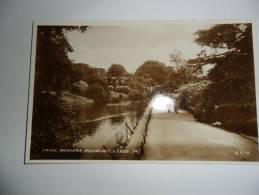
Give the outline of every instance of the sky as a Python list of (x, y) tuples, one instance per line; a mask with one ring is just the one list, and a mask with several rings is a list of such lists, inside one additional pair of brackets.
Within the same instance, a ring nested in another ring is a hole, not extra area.
[(194, 42), (195, 35), (192, 33), (202, 29), (207, 29), (213, 25), (208, 24), (181, 24), (158, 24), (150, 25), (152, 24), (132, 25), (102, 25), (92, 26), (84, 33), (77, 31), (68, 32), (66, 35), (69, 42), (75, 51), (69, 53), (69, 58), (76, 63), (85, 63), (95, 67), (108, 69), (112, 63), (122, 64), (129, 73), (134, 73), (137, 68), (147, 60), (157, 60), (164, 63), (168, 66), (174, 65), (170, 61), (170, 54), (177, 50), (181, 52), (183, 58), (187, 59), (191, 58), (195, 58), (197, 53), (201, 50), (201, 47)]

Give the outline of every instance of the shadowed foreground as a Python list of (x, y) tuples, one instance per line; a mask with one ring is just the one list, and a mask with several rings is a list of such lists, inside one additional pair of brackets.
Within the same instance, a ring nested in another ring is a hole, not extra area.
[(222, 129), (205, 124), (197, 122), (190, 113), (181, 110), (179, 114), (171, 113), (153, 113), (149, 124), (148, 133), (144, 150), (143, 160), (222, 160), (253, 161), (258, 160), (258, 146), (256, 142), (248, 139), (237, 134), (223, 130)]

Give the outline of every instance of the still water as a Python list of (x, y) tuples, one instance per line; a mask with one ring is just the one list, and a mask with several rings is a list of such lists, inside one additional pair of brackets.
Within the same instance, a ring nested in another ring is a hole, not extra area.
[(126, 123), (132, 126), (136, 123), (137, 114), (139, 110), (143, 104), (143, 102), (134, 101), (134, 102), (122, 104), (99, 105), (95, 104), (91, 105), (83, 105), (75, 106), (74, 110), (76, 114), (76, 120), (79, 127), (81, 136), (79, 140), (74, 143), (74, 147), (79, 148), (100, 148), (107, 142), (119, 131), (123, 131), (125, 128), (125, 123)]

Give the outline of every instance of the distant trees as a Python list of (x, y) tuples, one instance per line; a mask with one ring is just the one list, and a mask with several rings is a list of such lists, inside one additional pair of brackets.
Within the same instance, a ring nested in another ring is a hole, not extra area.
[(142, 84), (148, 87), (155, 87), (153, 92), (156, 93), (159, 91), (169, 92), (173, 92), (177, 89), (182, 85), (191, 82), (197, 81), (199, 79), (195, 76), (194, 72), (193, 67), (189, 66), (186, 64), (186, 60), (181, 57), (181, 54), (178, 50), (171, 55), (171, 59), (173, 63), (174, 61), (174, 66), (167, 66), (163, 63), (158, 61), (153, 60), (149, 60), (143, 63), (136, 71), (134, 76), (137, 81)]
[(87, 64), (79, 63), (75, 64), (73, 64), (72, 69), (73, 69), (72, 73), (73, 77), (73, 84), (71, 89), (73, 93), (87, 97), (93, 99), (97, 103), (106, 103), (109, 101), (110, 95), (108, 88), (108, 78), (106, 70), (102, 68), (96, 68), (92, 67)]
[(195, 73), (195, 71), (193, 67), (189, 66), (186, 64), (185, 64), (173, 69), (171, 69), (171, 70), (168, 74), (167, 80), (167, 84), (171, 85), (173, 89), (177, 89), (181, 87), (184, 84), (195, 82), (201, 80)]
[(124, 65), (118, 64), (112, 64), (108, 70), (108, 75), (111, 76), (115, 76), (117, 77), (126, 75), (127, 73), (126, 69), (122, 66)]
[(109, 101), (110, 93), (108, 89), (109, 88), (104, 87), (103, 85), (99, 83), (97, 83), (90, 85), (90, 86), (87, 91), (86, 94), (86, 96), (94, 100), (96, 102), (94, 103), (104, 104), (108, 102)]
[(81, 80), (78, 81), (73, 83), (71, 89), (72, 92), (76, 94), (84, 96), (86, 91), (87, 90), (89, 86), (88, 85), (85, 81)]
[(140, 65), (139, 68), (137, 70), (136, 69), (135, 76), (147, 78), (151, 78), (154, 82), (154, 84), (163, 84), (165, 81), (167, 77), (168, 69), (164, 63), (157, 61), (153, 60), (149, 60)]
[(172, 66), (177, 66), (175, 67), (182, 65), (186, 63), (186, 61), (182, 58), (182, 54), (181, 51), (177, 50), (174, 51), (174, 52), (170, 54), (170, 62), (174, 65)]
[(82, 63), (73, 63), (72, 66), (71, 76), (72, 82), (77, 82), (81, 80), (87, 82), (89, 72), (91, 68), (90, 65)]
[(167, 78), (166, 84), (171, 86), (172, 90), (175, 90), (179, 88), (184, 84), (195, 82), (199, 80), (200, 80), (197, 76), (195, 68), (193, 66), (189, 66), (189, 64), (187, 64), (187, 60), (185, 60), (182, 56), (180, 51), (179, 50), (175, 50), (171, 55), (170, 53), (170, 61), (173, 65), (174, 66), (170, 67)]
[(142, 82), (141, 78), (134, 76), (129, 82), (129, 86), (131, 89), (129, 93), (129, 99), (132, 100), (138, 100), (143, 99), (148, 96), (148, 92), (147, 85), (143, 82)]
[(91, 65), (81, 63), (77, 63), (72, 65), (72, 69), (71, 73), (72, 75), (72, 81), (75, 82), (82, 80), (91, 85), (92, 84), (97, 83), (101, 83), (104, 85), (106, 84), (107, 80), (107, 73), (105, 69), (101, 68), (96, 68), (89, 66)]
[[(79, 63), (77, 64), (73, 64), (73, 92), (93, 99), (99, 103), (106, 103), (109, 101), (115, 102), (114, 97), (114, 92), (119, 93), (124, 97), (119, 100), (124, 101), (127, 99), (131, 100), (135, 100), (143, 98), (150, 96), (151, 89), (153, 88), (155, 93), (158, 91), (165, 91), (172, 92), (178, 88), (182, 85), (197, 80), (193, 73), (193, 68), (186, 65), (186, 61), (177, 53), (179, 60), (179, 64), (173, 67), (169, 66), (167, 67), (164, 63), (157, 61), (153, 60), (149, 60), (140, 65), (136, 71), (134, 75), (129, 74), (124, 67), (120, 64), (112, 64), (107, 72), (101, 68), (94, 68), (86, 64)], [(82, 87), (83, 82), (87, 83), (88, 88), (83, 94), (79, 87), (79, 83)], [(90, 94), (94, 91), (98, 92), (96, 95)], [(94, 84), (98, 84), (98, 88), (96, 85), (92, 87), (90, 86)]]
[(88, 71), (86, 75), (87, 79), (87, 83), (90, 85), (98, 83), (104, 86), (105, 87), (107, 87), (107, 73), (105, 69), (101, 68), (93, 68), (91, 67)]

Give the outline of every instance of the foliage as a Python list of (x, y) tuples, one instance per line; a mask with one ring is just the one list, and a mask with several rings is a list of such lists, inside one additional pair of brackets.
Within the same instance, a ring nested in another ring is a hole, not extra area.
[(115, 90), (114, 88), (114, 91), (122, 93), (127, 94), (130, 92), (130, 88), (126, 86), (117, 86)]
[(167, 80), (167, 84), (169, 84), (175, 89), (179, 88), (184, 84), (195, 82), (202, 80), (194, 74), (195, 71), (192, 66), (184, 65), (180, 66), (176, 67), (178, 68), (173, 69), (169, 72)]
[(141, 83), (142, 79), (141, 77), (137, 77), (135, 76), (131, 78), (129, 82), (129, 86), (131, 90), (130, 89), (129, 95), (129, 99), (134, 100), (139, 100), (145, 98), (150, 95), (146, 85), (144, 85), (146, 84), (142, 82)]
[(90, 85), (87, 91), (86, 92), (86, 97), (87, 97), (94, 100), (96, 104), (97, 103), (104, 104), (108, 102), (110, 97), (110, 93), (108, 89), (109, 88), (106, 88), (102, 85), (98, 83)]
[(107, 88), (107, 75), (106, 71), (102, 68), (93, 68), (91, 67), (88, 72), (86, 76), (87, 76), (87, 82), (89, 85), (98, 83), (102, 85), (106, 88)]
[(120, 76), (124, 76), (128, 74), (126, 70), (123, 66), (124, 65), (116, 64), (112, 64), (108, 70), (108, 75), (110, 76), (114, 76), (118, 77)]
[(72, 52), (74, 50), (68, 42), (65, 35), (66, 31), (79, 30), (83, 32), (87, 30), (87, 26), (38, 26), (37, 35), (36, 57), (35, 78), (35, 89), (40, 91), (43, 90), (50, 90), (59, 92), (64, 89), (68, 87), (71, 81), (70, 74), (72, 69), (71, 68), (72, 64), (68, 57), (68, 52)]
[(135, 76), (147, 78), (149, 78), (153, 79), (155, 83), (159, 84), (163, 84), (166, 80), (167, 75), (168, 71), (168, 69), (164, 63), (157, 61), (153, 60), (149, 60), (140, 65), (139, 68), (136, 70), (135, 75)]
[(132, 100), (139, 100), (143, 99), (143, 97), (141, 93), (135, 89), (136, 90), (131, 90), (131, 92), (129, 94), (129, 99)]
[[(71, 89), (72, 91), (73, 92), (79, 95), (85, 96), (89, 98), (93, 98), (95, 101), (105, 103), (107, 102), (107, 97), (109, 100), (108, 83), (108, 78), (106, 70), (102, 68), (96, 68), (92, 67), (87, 64), (77, 63), (79, 64), (73, 64), (73, 80), (74, 82)], [(97, 91), (97, 94), (91, 94), (91, 92)], [(99, 98), (96, 96), (100, 95), (100, 97)], [(84, 90), (81, 89), (84, 88)]]
[(61, 99), (62, 91), (70, 88), (72, 81), (71, 75), (72, 67), (72, 63), (68, 57), (68, 52), (72, 52), (73, 49), (66, 39), (65, 32), (75, 30), (86, 31), (87, 26), (38, 26), (37, 33), (36, 58), (34, 92), (32, 128), (31, 149), (32, 158), (36, 158), (43, 155), (42, 149), (46, 149), (73, 148), (72, 143), (81, 136), (74, 131), (73, 131), (76, 127), (72, 119), (73, 118), (73, 114), (70, 108)]
[[(204, 112), (200, 119), (208, 122), (212, 122), (218, 120), (226, 127), (232, 129), (235, 127), (235, 131), (241, 132), (246, 129), (246, 133), (253, 132), (253, 135), (257, 136), (256, 123), (248, 126), (253, 129), (247, 130), (244, 124), (251, 124), (256, 118), (255, 88), (254, 69), (252, 35), (252, 25), (248, 23), (244, 24), (222, 24), (216, 25), (209, 29), (196, 32), (197, 37), (195, 41), (202, 46), (207, 46), (216, 49), (225, 49), (224, 53), (217, 54), (215, 53), (208, 55), (200, 55), (195, 59), (189, 60), (189, 63), (195, 64), (198, 68), (207, 64), (215, 64), (214, 68), (211, 69), (208, 75), (208, 79), (212, 82), (204, 92), (204, 96), (202, 105)], [(231, 109), (235, 107), (239, 108), (241, 105), (249, 105), (249, 109), (245, 112), (243, 109)], [(220, 108), (221, 109), (215, 110), (215, 105)], [(222, 107), (224, 104), (224, 110)]]
[(182, 96), (181, 107), (188, 110), (194, 114), (195, 117), (201, 118), (197, 116), (202, 112), (203, 108), (204, 96), (204, 92), (208, 87), (211, 83), (210, 81), (206, 80), (200, 80), (202, 81), (192, 83), (184, 84), (178, 89), (177, 88), (176, 92), (182, 94)]
[(203, 46), (208, 46), (214, 48), (239, 49), (243, 50), (240, 52), (247, 52), (252, 49), (252, 26), (249, 22), (244, 24), (218, 24), (207, 30), (201, 30), (194, 33), (198, 36), (195, 41), (199, 44)]
[[(220, 82), (223, 86), (228, 87), (231, 85), (233, 87), (238, 91), (242, 90), (247, 87), (251, 90), (254, 89), (254, 68), (253, 55), (252, 32), (252, 28), (251, 24), (224, 24), (220, 25), (217, 25), (206, 31), (198, 31), (196, 34), (199, 36), (196, 40), (197, 43), (215, 48), (222, 48), (229, 49), (228, 51), (222, 54), (217, 55), (213, 54), (207, 57), (202, 57), (199, 59), (201, 64), (216, 64), (215, 68), (212, 69), (208, 75), (211, 80), (215, 82)], [(241, 83), (241, 86), (237, 85)], [(240, 92), (243, 94), (245, 92)]]
[(72, 82), (77, 82), (81, 80), (87, 82), (87, 75), (88, 75), (91, 68), (88, 64), (80, 63), (73, 63), (72, 65), (72, 69), (71, 76)]
[(88, 85), (85, 81), (81, 80), (80, 81), (74, 82), (71, 88), (71, 91), (76, 94), (84, 96), (84, 94), (88, 88)]

